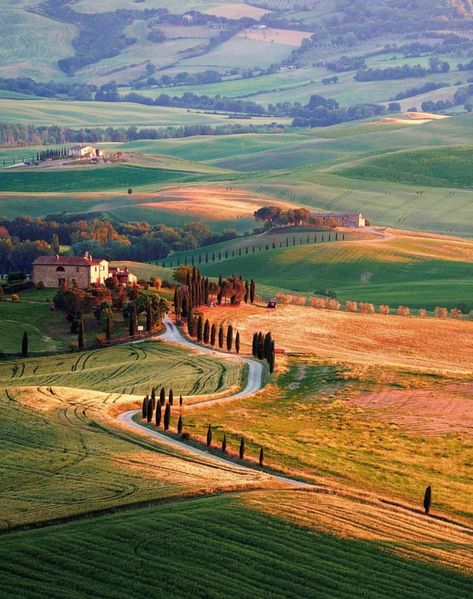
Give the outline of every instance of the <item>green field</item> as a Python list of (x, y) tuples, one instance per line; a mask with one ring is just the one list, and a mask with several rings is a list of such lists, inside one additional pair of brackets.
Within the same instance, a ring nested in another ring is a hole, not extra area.
[(163, 386), (172, 382), (175, 393), (186, 395), (199, 395), (219, 392), (240, 383), (245, 369), (240, 363), (229, 361), (222, 362), (201, 356), (191, 356), (186, 352), (162, 343), (149, 341), (144, 343), (119, 345), (111, 348), (92, 350), (84, 352), (15, 360), (6, 362), (0, 362), (0, 382), (6, 386), (39, 386), (50, 385), (126, 394), (145, 394), (154, 386)]
[(472, 582), (468, 577), (430, 564), (406, 560), (385, 551), (382, 544), (344, 539), (318, 533), (247, 508), (237, 497), (219, 497), (184, 502), (98, 518), (93, 521), (70, 523), (43, 530), (21, 532), (2, 537), (0, 544), (0, 557), (5, 565), (0, 581), (3, 594), (8, 597), (20, 594), (24, 598), (37, 597), (38, 587), (50, 597), (68, 596), (72, 599), (87, 596), (114, 597), (222, 597), (283, 598), (291, 596), (328, 598), (387, 597), (403, 599), (423, 599), (467, 596)]
[[(272, 295), (279, 289), (313, 295), (317, 289), (329, 289), (335, 292), (341, 301), (349, 299), (393, 306), (404, 305), (414, 308), (425, 308), (432, 310), (439, 305), (455, 306), (461, 303), (466, 305), (467, 310), (472, 309), (473, 284), (473, 268), (470, 260), (462, 257), (460, 248), (458, 260), (442, 256), (444, 250), (440, 239), (439, 244), (427, 241), (425, 248), (410, 247), (409, 242), (346, 242), (303, 245), (294, 247), (270, 249), (266, 251), (246, 254), (215, 263), (202, 261), (199, 267), (206, 275), (217, 277), (221, 274), (239, 273), (246, 278), (254, 277), (258, 284), (264, 286), (263, 293)], [(431, 252), (430, 256), (422, 255), (422, 251)], [(301, 234), (304, 242), (307, 235)], [(271, 245), (271, 236), (266, 239)]]
[(341, 170), (340, 174), (350, 177), (373, 180), (390, 181), (405, 184), (428, 187), (463, 188), (473, 188), (473, 146), (464, 146), (438, 149), (421, 150), (395, 153), (376, 159), (361, 163), (356, 167)]
[(198, 175), (183, 172), (160, 169), (146, 168), (135, 166), (116, 165), (104, 167), (93, 167), (77, 170), (28, 170), (0, 171), (0, 190), (7, 192), (53, 192), (57, 193), (114, 190), (122, 189), (125, 193), (128, 187), (141, 187), (153, 185), (158, 185), (179, 181), (193, 181), (198, 180)]

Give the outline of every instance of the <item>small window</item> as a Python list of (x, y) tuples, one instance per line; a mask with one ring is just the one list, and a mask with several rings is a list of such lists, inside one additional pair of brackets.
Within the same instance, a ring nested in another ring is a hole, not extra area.
[(59, 265), (56, 269), (56, 272), (65, 272), (65, 271), (64, 267), (60, 266)]

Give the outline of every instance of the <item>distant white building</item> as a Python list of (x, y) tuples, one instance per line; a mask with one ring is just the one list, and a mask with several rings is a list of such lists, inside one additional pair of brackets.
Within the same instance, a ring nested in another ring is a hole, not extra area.
[(69, 149), (69, 156), (77, 158), (97, 158), (103, 156), (103, 151), (90, 145), (84, 146), (80, 145), (76, 145)]
[(324, 226), (358, 228), (366, 227), (366, 218), (360, 213), (312, 213), (311, 217), (318, 226)]

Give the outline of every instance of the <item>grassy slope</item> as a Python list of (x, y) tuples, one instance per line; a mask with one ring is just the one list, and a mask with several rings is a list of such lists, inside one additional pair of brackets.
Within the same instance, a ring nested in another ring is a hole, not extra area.
[(239, 384), (244, 370), (243, 366), (235, 362), (221, 362), (201, 356), (191, 356), (183, 350), (155, 342), (121, 345), (106, 349), (92, 350), (78, 354), (63, 354), (58, 356), (21, 359), (0, 363), (0, 380), (4, 386), (27, 386), (50, 385), (128, 394), (145, 394), (154, 386), (163, 386), (172, 381), (175, 393), (186, 395), (215, 393)]
[[(276, 387), (269, 388), (256, 398), (241, 401), (230, 406), (211, 406), (187, 416), (185, 425), (196, 434), (204, 436), (209, 422), (214, 432), (214, 442), (218, 446), (222, 436), (226, 433), (229, 449), (237, 450), (240, 434), (245, 436), (249, 454), (256, 455), (260, 445), (266, 449), (266, 463), (293, 475), (302, 475), (320, 481), (325, 477), (371, 492), (388, 493), (392, 496), (419, 504), (426, 484), (431, 484), (435, 490), (435, 508), (473, 518), (469, 498), (469, 480), (468, 471), (473, 449), (471, 438), (455, 434), (431, 437), (418, 432), (410, 434), (396, 424), (394, 415), (383, 420), (375, 410), (364, 409), (350, 404), (350, 398), (377, 389), (376, 384), (386, 385), (386, 380), (393, 380), (393, 388), (422, 388), (430, 385), (433, 393), (440, 388), (441, 378), (424, 377), (369, 366), (369, 354), (365, 366), (353, 367), (340, 365), (328, 366), (311, 359), (290, 359), (288, 369), (280, 376)], [(441, 456), (441, 460), (432, 460), (432, 454)]]
[(236, 498), (222, 497), (192, 501), (99, 518), (92, 522), (78, 522), (49, 529), (19, 533), (4, 537), (0, 544), (0, 555), (6, 567), (0, 579), (4, 594), (9, 597), (19, 593), (25, 598), (36, 597), (39, 588), (50, 597), (59, 597), (65, 593), (72, 598), (87, 596), (116, 597), (268, 597), (281, 598), (291, 596), (349, 599), (355, 597), (386, 597), (387, 587), (391, 598), (416, 599), (466, 596), (471, 580), (465, 576), (430, 565), (406, 560), (382, 550), (380, 543), (335, 538), (327, 534), (320, 534), (246, 507)]
[[(211, 276), (236, 272), (245, 277), (254, 277), (260, 285), (270, 286), (270, 292), (278, 288), (313, 294), (318, 289), (332, 289), (341, 300), (351, 299), (379, 304), (384, 303), (394, 306), (404, 304), (414, 308), (424, 307), (432, 309), (441, 304), (453, 306), (463, 301), (470, 306), (473, 291), (471, 257), (466, 243), (438, 239), (426, 240), (418, 247), (412, 239), (403, 238), (394, 241), (371, 242), (359, 241), (300, 246), (246, 254), (219, 263), (201, 264), (201, 270)], [(462, 247), (468, 253), (462, 255)]]

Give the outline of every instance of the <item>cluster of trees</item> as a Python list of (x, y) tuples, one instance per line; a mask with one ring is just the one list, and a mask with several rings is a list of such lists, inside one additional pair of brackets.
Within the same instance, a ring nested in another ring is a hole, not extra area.
[[(196, 136), (210, 136), (259, 133), (283, 132), (284, 127), (275, 123), (268, 125), (237, 124), (212, 126), (208, 125), (188, 125), (180, 127), (152, 128), (139, 128), (135, 127), (121, 128), (108, 127), (104, 128), (82, 128), (76, 129), (54, 126), (40, 126), (4, 123), (0, 123), (0, 144), (8, 146), (18, 146), (59, 144), (72, 143), (125, 142), (147, 139), (153, 140), (186, 138)], [(29, 157), (34, 160), (34, 155)]]
[[(171, 422), (172, 408), (174, 404), (174, 390), (170, 388), (166, 399), (166, 389), (162, 386), (159, 392), (159, 398), (157, 395), (157, 389), (153, 387), (150, 394), (146, 394), (142, 402), (142, 418), (151, 424), (154, 416), (154, 423), (156, 427), (162, 426), (165, 431), (169, 430)], [(182, 435), (183, 429), (183, 425), (182, 416), (180, 414), (178, 424), (178, 433)], [(183, 401), (182, 394), (179, 398), (179, 405), (182, 409)]]
[(151, 225), (146, 222), (136, 223), (113, 223), (105, 218), (84, 218), (73, 215), (57, 216), (43, 219), (26, 216), (0, 220), (0, 273), (23, 270), (30, 273), (32, 262), (40, 255), (60, 253), (60, 245), (71, 245), (70, 253), (74, 255), (82, 255), (87, 251), (109, 260), (126, 260), (145, 261), (163, 259), (171, 252), (189, 250), (199, 247), (232, 239), (238, 236), (234, 230), (226, 230), (219, 234), (212, 234), (207, 224), (199, 222), (189, 222), (179, 229), (161, 225)]
[(31, 78), (27, 77), (9, 78), (0, 77), (0, 89), (22, 93), (28, 95), (51, 98), (55, 97), (81, 101), (85, 101), (92, 100), (98, 87), (92, 84), (74, 82), (74, 83), (50, 81), (44, 82), (37, 82)]
[(312, 95), (308, 104), (304, 106), (294, 106), (290, 111), (291, 116), (295, 117), (292, 122), (292, 127), (319, 127), (328, 126), (344, 122), (368, 118), (386, 113), (386, 109), (384, 106), (375, 104), (359, 104), (352, 106), (342, 108), (336, 100), (332, 99), (328, 99), (318, 95)]
[(428, 82), (423, 85), (418, 87), (408, 89), (404, 91), (400, 92), (393, 97), (393, 100), (400, 100), (415, 96), (442, 88), (450, 86), (445, 83), (440, 83)]
[(214, 301), (220, 304), (229, 302), (233, 305), (239, 305), (241, 301), (254, 303), (256, 295), (256, 285), (254, 280), (248, 281), (243, 281), (242, 277), (231, 276), (225, 279), (220, 275), (218, 282), (210, 281), (208, 277), (204, 277), (195, 266), (180, 266), (175, 273), (175, 278), (178, 283), (174, 295), (174, 309), (177, 319), (187, 318), (191, 331), (194, 331), (193, 324), (193, 311), (200, 306), (209, 305)]
[(258, 221), (262, 221), (268, 224), (271, 229), (275, 227), (296, 226), (300, 226), (310, 224), (315, 224), (314, 219), (310, 210), (303, 208), (284, 210), (276, 206), (266, 206), (259, 209), (254, 212), (254, 218)]
[(417, 77), (424, 77), (428, 74), (435, 73), (447, 73), (450, 69), (449, 62), (441, 61), (436, 57), (430, 57), (430, 68), (425, 68), (419, 64), (415, 65), (404, 64), (404, 65), (395, 67), (362, 69), (358, 70), (355, 76), (355, 80), (361, 82), (383, 80), (390, 80)]
[(56, 160), (66, 158), (69, 154), (68, 149), (64, 147), (62, 148), (48, 148), (44, 150), (37, 152), (36, 157), (36, 162), (41, 162), (49, 160)]
[(269, 366), (269, 370), (271, 374), (274, 372), (275, 366), (275, 358), (276, 354), (275, 345), (271, 332), (264, 334), (260, 331), (253, 334), (252, 347), (252, 355), (261, 360), (266, 360)]

